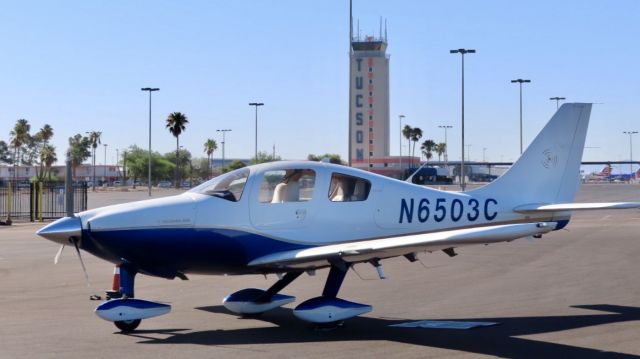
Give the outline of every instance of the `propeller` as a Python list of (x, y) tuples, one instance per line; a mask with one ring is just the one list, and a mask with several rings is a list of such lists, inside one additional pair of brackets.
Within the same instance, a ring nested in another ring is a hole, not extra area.
[[(87, 286), (87, 287), (91, 287), (91, 285), (86, 267), (82, 258), (80, 250), (78, 244), (78, 239), (74, 237), (73, 237), (68, 240), (73, 243), (81, 265)], [(54, 264), (58, 264), (60, 258), (63, 251), (65, 247), (65, 245), (61, 245), (54, 258)]]
[(60, 258), (62, 253), (65, 246), (66, 245), (61, 245), (61, 246), (56, 254), (54, 258), (54, 264), (58, 264)]
[(73, 243), (75, 248), (78, 255), (79, 260), (84, 274), (87, 287), (91, 287), (91, 285), (87, 271), (81, 255), (81, 253), (78, 244), (78, 239), (74, 237), (73, 236), (72, 241)]

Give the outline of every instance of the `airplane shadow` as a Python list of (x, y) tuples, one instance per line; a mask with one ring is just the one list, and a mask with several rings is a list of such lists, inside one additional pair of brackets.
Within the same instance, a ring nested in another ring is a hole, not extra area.
[[(550, 357), (572, 357), (589, 358), (593, 357), (624, 358), (638, 357), (630, 355), (562, 344), (540, 341), (518, 337), (629, 321), (640, 320), (640, 308), (601, 304), (599, 305), (578, 305), (573, 307), (607, 312), (594, 314), (541, 317), (517, 317), (454, 319), (458, 321), (477, 321), (499, 322), (500, 325), (469, 330), (410, 328), (389, 327), (389, 325), (418, 320), (359, 317), (348, 320), (345, 326), (331, 331), (319, 331), (294, 317), (291, 309), (280, 308), (266, 313), (256, 319), (271, 323), (278, 327), (255, 328), (176, 333), (183, 330), (146, 330), (145, 333), (169, 334), (167, 338), (159, 339), (141, 335), (142, 343), (151, 344), (185, 344), (218, 345), (267, 344), (347, 341), (387, 341), (462, 351), (471, 353), (505, 357), (531, 358)], [(207, 312), (230, 314), (223, 306), (209, 306), (196, 308)]]

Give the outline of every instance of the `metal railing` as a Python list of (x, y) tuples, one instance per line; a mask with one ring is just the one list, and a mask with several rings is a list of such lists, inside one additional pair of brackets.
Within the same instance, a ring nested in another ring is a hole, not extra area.
[[(65, 188), (63, 183), (51, 183), (33, 182), (26, 186), (9, 182), (0, 183), (0, 221), (32, 221), (30, 222), (49, 220), (60, 218), (66, 216), (65, 207)], [(79, 182), (73, 186), (74, 197), (73, 204), (74, 212), (79, 212), (87, 209), (87, 186), (86, 182)]]

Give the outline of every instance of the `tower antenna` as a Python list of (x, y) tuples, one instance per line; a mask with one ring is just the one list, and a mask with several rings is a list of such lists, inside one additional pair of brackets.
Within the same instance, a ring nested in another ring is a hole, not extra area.
[(352, 7), (352, 0), (349, 0), (349, 18), (350, 16), (349, 23), (349, 53), (352, 54), (353, 52), (352, 44), (353, 38), (353, 26)]
[(387, 20), (385, 17), (384, 26), (384, 42), (387, 42)]

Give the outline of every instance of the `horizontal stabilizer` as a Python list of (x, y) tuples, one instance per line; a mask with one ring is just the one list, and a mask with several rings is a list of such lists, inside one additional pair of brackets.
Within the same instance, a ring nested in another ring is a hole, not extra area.
[(513, 209), (515, 212), (524, 213), (547, 212), (564, 211), (602, 210), (609, 209), (625, 209), (640, 208), (640, 202), (609, 202), (607, 203), (569, 203), (547, 204), (530, 204), (519, 206)]

